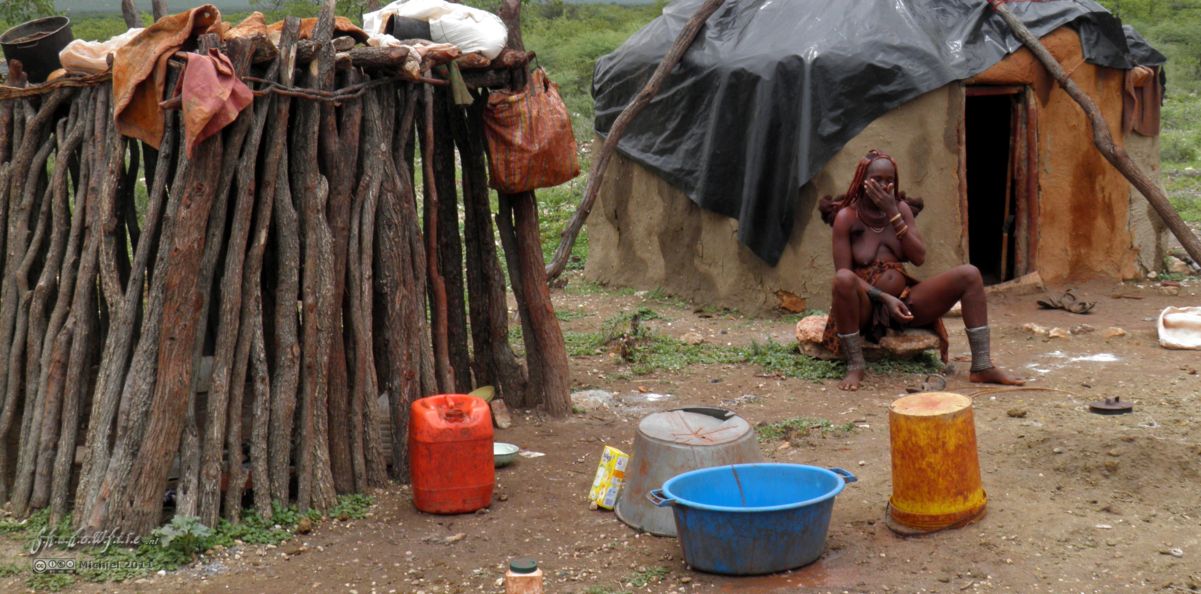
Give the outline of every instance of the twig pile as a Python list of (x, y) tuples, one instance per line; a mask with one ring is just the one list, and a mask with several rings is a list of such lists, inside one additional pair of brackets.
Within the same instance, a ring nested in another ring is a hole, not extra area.
[[(224, 49), (257, 98), (232, 124), (184, 158), (179, 117), (168, 110), (165, 139), (158, 151), (118, 135), (112, 120), (111, 89), (104, 77), (35, 94), (26, 89), (0, 100), (0, 497), (18, 516), (48, 505), (54, 522), (71, 517), (76, 526), (146, 533), (163, 521), (164, 493), (174, 484), (177, 511), (211, 526), (222, 516), (236, 521), (249, 488), (256, 513), (270, 517), (272, 501), (296, 501), (302, 509), (328, 509), (337, 495), (406, 478), (408, 404), (422, 396), (492, 384), (511, 406), (545, 406), (553, 415), (567, 412), (566, 356), (537, 338), (560, 333), (548, 300), (531, 307), (527, 294), (546, 290), (535, 213), (502, 210), (498, 224), (525, 329), (528, 373), (509, 345), (507, 295), (490, 218), (482, 119), (488, 85), (523, 78), (498, 69), (466, 73), (476, 101), (469, 108), (456, 107), (445, 87), (434, 87), (436, 60), (426, 60), (422, 78), (405, 79), (394, 52), (362, 48), (336, 55), (331, 2), (327, 2), (312, 41), (297, 42), (298, 20), (288, 18), (277, 53), (261, 62), (252, 42), (232, 39)], [(424, 222), (419, 217), (413, 175), (419, 136), (424, 170)], [(460, 233), (455, 154), (462, 165), (464, 224)], [(505, 203), (534, 205), (531, 195), (500, 198)], [(221, 42), (206, 35), (200, 52)], [(180, 72), (173, 69), (166, 88), (173, 89)]]

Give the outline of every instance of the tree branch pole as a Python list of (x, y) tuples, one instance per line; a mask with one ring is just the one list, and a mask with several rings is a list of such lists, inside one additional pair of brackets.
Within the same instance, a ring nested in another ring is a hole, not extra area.
[(134, 1), (135, 0), (122, 0), (121, 4), (123, 19), (128, 28), (133, 28), (140, 26), (140, 21)]
[(154, 21), (158, 21), (168, 14), (166, 4), (166, 0), (152, 0), (152, 14)]
[(723, 5), (725, 0), (707, 0), (687, 23), (644, 87), (617, 117), (595, 159), (581, 203), (563, 233), (560, 243), (553, 256), (551, 263), (546, 266), (547, 281), (553, 281), (563, 272), (579, 232), (590, 213), (600, 189), (607, 166), (628, 126), (650, 103), (660, 90), (666, 78), (679, 63), (709, 18)]
[(1194, 261), (1201, 262), (1201, 242), (1172, 207), (1167, 197), (1150, 176), (1132, 160), (1123, 147), (1115, 143), (1106, 122), (1092, 99), (1075, 84), (1057, 61), (1024, 24), (999, 0), (989, 0), (992, 7), (1005, 21), (1014, 33), (1031, 51), (1060, 85), (1081, 107), (1089, 119), (1093, 134), (1093, 143), (1105, 158), (1146, 198)]

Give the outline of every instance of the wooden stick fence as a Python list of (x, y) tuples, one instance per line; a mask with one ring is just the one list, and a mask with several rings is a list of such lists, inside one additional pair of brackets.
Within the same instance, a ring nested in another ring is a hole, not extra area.
[[(181, 123), (168, 96), (165, 138), (158, 151), (121, 136), (112, 122), (111, 85), (104, 75), (55, 86), (0, 89), (0, 498), (19, 516), (48, 506), (53, 521), (69, 520), (79, 527), (146, 533), (164, 521), (164, 493), (174, 487), (177, 513), (197, 516), (210, 527), (222, 516), (236, 521), (250, 492), (256, 513), (270, 517), (273, 502), (295, 502), (303, 509), (329, 509), (337, 495), (406, 479), (408, 404), (422, 396), (493, 384), (510, 406), (541, 406), (556, 415), (568, 410), (566, 353), (545, 351), (554, 341), (527, 342), (528, 367), (518, 359), (508, 339), (507, 289), (496, 244), (504, 244), (518, 302), (535, 282), (545, 289), (536, 217), (526, 213), (520, 229), (504, 211), (493, 231), (482, 121), (489, 87), (524, 80), (525, 53), (509, 49), (489, 70), (463, 71), (475, 103), (461, 108), (444, 85), (446, 56), (426, 56), (421, 78), (404, 74), (407, 52), (345, 46), (333, 38), (332, 2), (327, 1), (312, 40), (297, 41), (299, 20), (288, 18), (278, 48), (204, 36), (199, 50), (220, 46), (256, 94), (235, 122), (184, 157)], [(552, 310), (521, 308), (525, 335), (562, 337)], [(415, 166), (424, 166), (421, 217), (413, 182)], [(462, 192), (455, 185), (456, 161), (461, 164)], [(180, 73), (173, 67), (166, 88), (173, 89)]]

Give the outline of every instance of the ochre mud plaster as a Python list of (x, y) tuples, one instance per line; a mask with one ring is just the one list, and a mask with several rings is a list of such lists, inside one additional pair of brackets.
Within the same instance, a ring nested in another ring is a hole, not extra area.
[(784, 290), (806, 298), (810, 307), (828, 308), (833, 272), (830, 228), (820, 221), (816, 206), (820, 196), (845, 192), (859, 159), (872, 147), (886, 151), (899, 162), (901, 190), (925, 198), (926, 210), (917, 218), (918, 226), (929, 247), (927, 264), (911, 270), (918, 278), (936, 273), (961, 262), (957, 127), (962, 120), (962, 87), (953, 84), (922, 96), (876, 120), (839, 152), (799, 194), (795, 229), (777, 267), (770, 267), (737, 241), (736, 220), (702, 210), (679, 191), (643, 167), (619, 156), (611, 161), (595, 207), (588, 221), (589, 255), (584, 274), (594, 281), (644, 289), (659, 289), (706, 304), (757, 313), (777, 307), (776, 291)]
[[(1026, 84), (1033, 88), (1038, 101), (1039, 182), (1038, 245), (1035, 267), (1046, 282), (1058, 282), (1098, 277), (1120, 279), (1133, 278), (1138, 272), (1136, 250), (1129, 227), (1131, 187), (1127, 181), (1093, 146), (1089, 122), (1082, 109), (1049, 76), (1028, 50), (1022, 49), (969, 82), (980, 84)], [(1070, 75), (1072, 79), (1098, 106), (1116, 142), (1122, 142), (1121, 125), (1123, 71), (1098, 67), (1085, 63), (1077, 33), (1064, 27), (1043, 38), (1044, 44)]]
[[(784, 290), (805, 298), (810, 308), (828, 308), (832, 273), (830, 228), (821, 222), (816, 210), (817, 197), (844, 192), (859, 158), (870, 148), (881, 148), (899, 162), (901, 190), (925, 198), (926, 209), (916, 221), (929, 249), (926, 264), (909, 272), (923, 279), (967, 260), (963, 251), (958, 137), (963, 121), (964, 84), (954, 83), (916, 99), (876, 120), (831, 159), (824, 169), (799, 191), (795, 230), (777, 266), (771, 268), (738, 242), (736, 221), (700, 209), (678, 190), (639, 165), (617, 155), (611, 162), (596, 205), (587, 223), (590, 247), (585, 276), (599, 282), (642, 289), (661, 289), (706, 305), (735, 308), (750, 313), (769, 311), (778, 305), (777, 291)], [(1021, 50), (967, 83), (972, 84), (1021, 84), (1033, 87), (1039, 107), (1039, 166), (1038, 251), (1034, 265), (1047, 282), (1097, 277), (1130, 278), (1139, 273), (1139, 265), (1158, 268), (1163, 248), (1163, 226), (1129, 184), (1093, 147), (1087, 117), (1026, 50)], [(1061, 29), (1042, 39), (1079, 85), (1097, 102), (1120, 143), (1122, 71), (1099, 68), (1083, 62), (1078, 36), (1069, 29)], [(1130, 137), (1128, 149), (1142, 165), (1158, 173), (1157, 139)]]

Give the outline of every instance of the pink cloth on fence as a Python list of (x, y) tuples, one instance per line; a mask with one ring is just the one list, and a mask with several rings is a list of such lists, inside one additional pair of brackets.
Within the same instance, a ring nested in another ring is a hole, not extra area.
[(124, 135), (140, 140), (155, 148), (160, 147), (165, 125), (164, 113), (158, 102), (163, 100), (168, 67), (167, 62), (175, 52), (193, 44), (196, 37), (206, 32), (219, 32), (210, 28), (221, 22), (220, 12), (214, 5), (206, 4), (181, 13), (164, 17), (148, 27), (116, 51), (112, 70), (113, 112), (117, 129)]
[(183, 76), (182, 93), (182, 106), (187, 154), (190, 159), (196, 146), (234, 121), (242, 110), (253, 102), (253, 94), (237, 75), (228, 57), (214, 49), (207, 54), (188, 54), (188, 64)]

